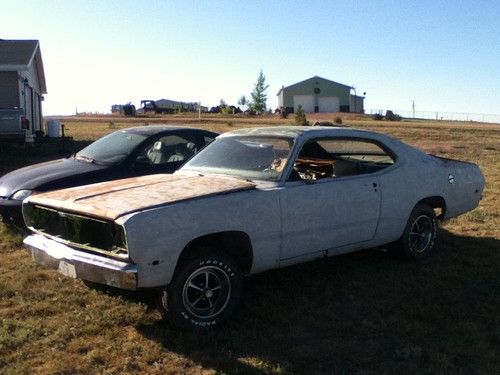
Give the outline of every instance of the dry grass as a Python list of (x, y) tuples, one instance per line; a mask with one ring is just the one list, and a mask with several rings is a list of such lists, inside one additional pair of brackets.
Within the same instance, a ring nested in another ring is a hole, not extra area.
[[(176, 332), (160, 320), (150, 293), (125, 293), (108, 289), (94, 289), (33, 264), (28, 253), (20, 247), (21, 235), (0, 225), (0, 373), (112, 374), (131, 373), (189, 373), (193, 374), (228, 373), (497, 373), (500, 366), (500, 313), (500, 250), (500, 178), (499, 174), (500, 126), (463, 123), (419, 122), (391, 123), (345, 118), (344, 124), (387, 133), (438, 155), (478, 162), (486, 176), (487, 186), (479, 209), (444, 224), (440, 250), (434, 257), (420, 264), (402, 263), (379, 251), (365, 251), (253, 276), (248, 282), (244, 304), (226, 326), (208, 335)], [(293, 115), (289, 120), (212, 116), (201, 121), (187, 116), (169, 116), (150, 119), (146, 122), (183, 123), (223, 131), (244, 127), (293, 122)], [(80, 143), (66, 147), (79, 147), (87, 140), (147, 119), (81, 119), (67, 118), (67, 133)], [(3, 148), (0, 152), (0, 171), (6, 171), (35, 160), (43, 160), (68, 151), (55, 148), (34, 149), (22, 154)]]

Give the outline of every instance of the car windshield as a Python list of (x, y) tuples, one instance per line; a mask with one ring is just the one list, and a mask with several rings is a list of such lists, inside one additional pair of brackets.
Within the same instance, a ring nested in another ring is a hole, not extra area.
[(116, 131), (99, 139), (80, 151), (75, 155), (75, 159), (91, 162), (110, 164), (118, 163), (122, 161), (142, 142), (148, 137), (141, 134), (132, 133), (124, 131)]
[(242, 178), (275, 181), (280, 179), (284, 169), (293, 144), (293, 138), (254, 136), (232, 136), (217, 139), (182, 167), (180, 171), (195, 171), (201, 173), (211, 173), (228, 175)]

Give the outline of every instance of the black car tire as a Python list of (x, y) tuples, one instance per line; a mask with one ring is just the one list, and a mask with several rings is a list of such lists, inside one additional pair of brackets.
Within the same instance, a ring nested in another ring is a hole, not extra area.
[(429, 206), (425, 204), (420, 204), (415, 207), (411, 213), (402, 236), (399, 240), (391, 246), (391, 250), (395, 253), (402, 256), (407, 260), (416, 261), (424, 259), (431, 255), (435, 251), (438, 225), (438, 221), (434, 210)]
[(205, 330), (219, 325), (233, 312), (240, 300), (243, 284), (243, 275), (236, 262), (225, 254), (213, 251), (202, 251), (204, 253), (182, 261), (169, 286), (160, 292), (160, 308), (169, 322), (180, 328), (194, 330)]

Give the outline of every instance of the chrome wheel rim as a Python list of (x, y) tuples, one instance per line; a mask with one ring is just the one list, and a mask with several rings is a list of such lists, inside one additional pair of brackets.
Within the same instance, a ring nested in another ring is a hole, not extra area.
[(410, 248), (413, 252), (420, 253), (425, 252), (432, 240), (433, 236), (434, 226), (432, 220), (426, 215), (421, 215), (414, 220), (410, 229), (409, 236), (409, 242)]
[(220, 314), (225, 308), (229, 302), (231, 295), (231, 285), (229, 277), (226, 272), (218, 267), (212, 266), (206, 266), (198, 269), (189, 276), (184, 284), (182, 297), (184, 306), (188, 312), (197, 318), (206, 319), (212, 318)]

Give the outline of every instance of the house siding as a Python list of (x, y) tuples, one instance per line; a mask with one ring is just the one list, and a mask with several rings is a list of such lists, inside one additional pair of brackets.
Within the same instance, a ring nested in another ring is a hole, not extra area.
[(23, 70), (19, 72), (19, 78), (20, 76), (18, 87), (20, 105), (24, 110), (26, 116), (30, 123), (30, 130), (33, 134), (36, 131), (43, 130), (41, 107), (41, 99), (40, 86), (36, 66), (36, 61), (34, 58), (27, 70)]

